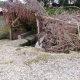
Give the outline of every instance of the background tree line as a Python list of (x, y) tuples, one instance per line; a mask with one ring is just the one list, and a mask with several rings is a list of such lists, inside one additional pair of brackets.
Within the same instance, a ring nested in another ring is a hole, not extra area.
[(80, 7), (80, 0), (42, 0), (37, 0), (40, 1), (38, 2), (43, 1), (45, 6), (47, 5), (47, 3), (53, 2), (51, 3), (56, 3), (56, 1), (57, 1), (57, 5), (58, 4), (61, 6), (76, 6)]
[[(49, 2), (56, 3), (56, 1), (57, 1), (57, 5), (58, 4), (61, 6), (76, 6), (80, 7), (80, 0), (41, 0), (36, 0), (40, 2), (42, 1), (43, 2), (45, 7), (47, 6), (47, 4), (51, 3)], [(3, 1), (0, 1), (0, 7), (2, 5)], [(7, 1), (13, 2), (14, 0), (9, 0)], [(16, 1), (18, 0), (15, 0)]]

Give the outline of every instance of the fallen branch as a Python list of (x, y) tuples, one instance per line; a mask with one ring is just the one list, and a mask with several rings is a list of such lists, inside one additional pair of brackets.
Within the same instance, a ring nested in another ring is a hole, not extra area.
[(12, 26), (14, 26), (15, 22), (16, 23), (20, 17), (18, 17), (12, 22)]
[(62, 8), (76, 8), (80, 10), (80, 8), (76, 6), (67, 6)]
[(77, 25), (77, 23), (72, 22), (74, 21), (67, 22), (69, 21), (65, 21), (55, 18), (57, 19), (50, 17), (44, 16), (40, 16), (40, 17), (48, 20), (48, 19), (57, 21), (69, 24), (73, 24)]

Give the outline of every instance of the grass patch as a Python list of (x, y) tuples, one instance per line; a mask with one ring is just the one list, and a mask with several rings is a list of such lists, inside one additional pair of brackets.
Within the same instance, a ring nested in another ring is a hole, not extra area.
[(61, 13), (65, 10), (58, 8), (46, 8), (45, 11), (46, 9), (46, 13), (47, 11), (49, 15), (54, 15), (59, 14), (57, 15), (63, 14)]
[(0, 7), (2, 7), (3, 1), (0, 1)]
[(5, 62), (5, 64), (11, 64), (15, 61), (14, 60), (10, 60), (10, 61)]
[(76, 10), (74, 9), (68, 8), (66, 8), (63, 10), (70, 14), (74, 13)]
[(45, 8), (46, 12), (50, 15), (55, 14), (56, 9), (50, 8)]
[(71, 54), (72, 52), (72, 50), (70, 48), (67, 52), (66, 50), (66, 54)]
[(72, 8), (66, 8), (62, 9), (58, 8), (45, 8), (46, 12), (50, 15), (54, 15), (58, 14), (59, 15), (63, 13), (63, 12), (67, 12), (67, 13), (71, 14), (78, 11), (80, 14), (80, 11), (76, 9)]
[(56, 12), (54, 13), (59, 15), (63, 13), (65, 11), (62, 9), (58, 9), (55, 11)]
[(39, 63), (41, 61), (46, 61), (44, 62), (49, 61), (47, 60), (51, 57), (50, 56), (49, 54), (45, 54), (41, 55), (35, 58), (28, 61), (26, 61), (23, 63), (30, 66), (32, 63)]

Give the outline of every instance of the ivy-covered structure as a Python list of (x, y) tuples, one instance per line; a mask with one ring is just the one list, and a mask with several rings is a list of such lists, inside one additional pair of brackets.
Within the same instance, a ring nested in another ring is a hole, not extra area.
[[(8, 3), (4, 3), (3, 5), (4, 5), (4, 8), (6, 8), (7, 9), (7, 12), (4, 10), (4, 17), (6, 19), (6, 22), (8, 22), (8, 24), (10, 26), (10, 39), (13, 39), (13, 31), (15, 31), (15, 29), (12, 29), (16, 27), (16, 28), (22, 26), (23, 28), (26, 27), (27, 29), (28, 25), (34, 25), (36, 22), (35, 12), (25, 7), (23, 4), (20, 3), (10, 3), (8, 2)], [(24, 27), (23, 27), (24, 26)]]
[[(38, 6), (36, 1), (34, 4), (33, 1), (34, 0), (28, 0), (26, 1), (31, 4), (29, 4), (30, 6), (30, 8), (27, 4), (27, 6), (20, 3), (4, 3), (4, 7), (7, 9), (7, 13), (4, 9), (4, 14), (5, 20), (7, 17), (7, 20), (6, 20), (8, 23), (10, 27), (10, 39), (14, 38), (13, 37), (13, 27), (16, 27), (21, 26), (22, 28), (22, 25), (26, 27), (29, 23), (31, 25), (36, 24), (37, 26), (37, 30), (36, 28), (38, 40), (39, 46), (40, 44), (43, 46), (41, 47), (45, 49), (45, 51), (50, 52), (69, 52), (71, 50), (80, 50), (80, 42), (78, 32), (76, 33), (71, 32), (71, 30), (72, 28), (73, 30), (72, 25), (65, 21), (60, 21), (62, 20), (52, 18), (48, 16), (45, 16), (45, 12), (43, 8), (41, 6), (40, 7), (38, 2)], [(43, 39), (40, 43), (40, 38), (42, 38), (43, 36)], [(76, 27), (77, 28), (79, 28), (78, 24)], [(37, 8), (35, 7), (37, 6)]]

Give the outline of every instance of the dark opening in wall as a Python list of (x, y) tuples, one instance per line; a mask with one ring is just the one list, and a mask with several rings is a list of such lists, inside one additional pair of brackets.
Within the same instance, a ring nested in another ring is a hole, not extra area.
[(0, 15), (3, 15), (3, 12), (1, 10)]
[(17, 27), (14, 27), (13, 30), (13, 38), (16, 39), (25, 39), (29, 42), (25, 44), (20, 45), (23, 46), (35, 46), (35, 44), (37, 40), (36, 34), (37, 30), (36, 24), (33, 24), (21, 23), (21, 25)]

